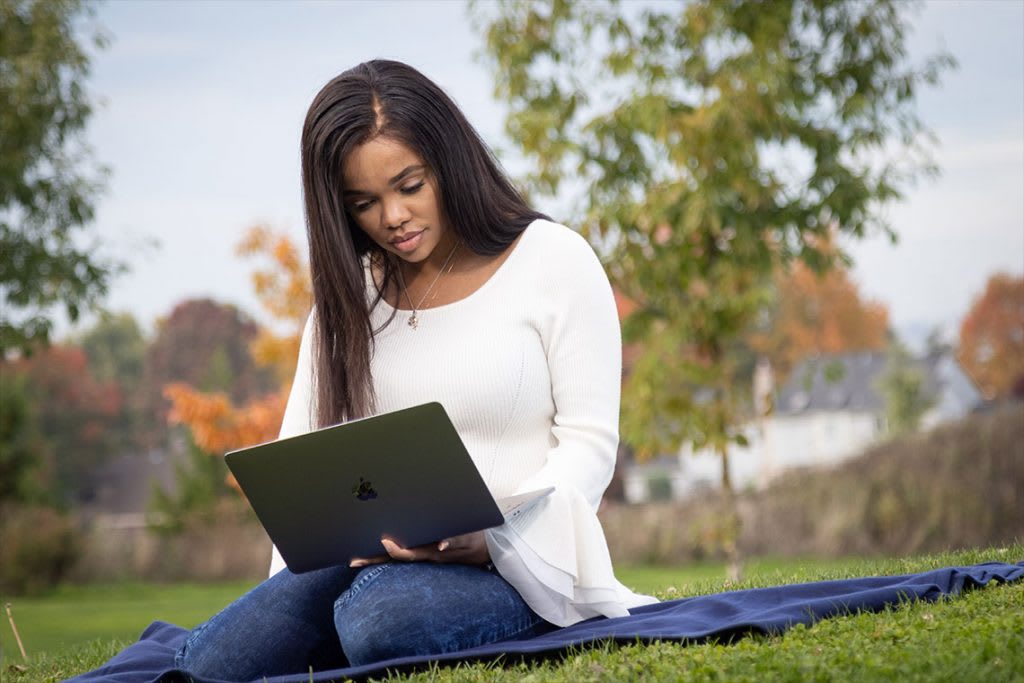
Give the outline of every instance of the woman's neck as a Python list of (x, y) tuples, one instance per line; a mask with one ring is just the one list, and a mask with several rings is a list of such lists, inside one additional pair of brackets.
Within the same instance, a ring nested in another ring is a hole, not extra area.
[(445, 268), (451, 265), (452, 259), (462, 259), (466, 254), (467, 250), (453, 230), (448, 229), (428, 256), (421, 261), (413, 262), (406, 261), (400, 257), (392, 256), (396, 268), (400, 269), (407, 285), (412, 286), (423, 281), (430, 282)]

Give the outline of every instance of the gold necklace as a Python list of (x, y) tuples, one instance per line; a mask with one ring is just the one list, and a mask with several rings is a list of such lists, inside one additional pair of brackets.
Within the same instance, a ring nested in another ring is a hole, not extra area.
[(448, 267), (449, 274), (454, 267), (453, 258), (460, 244), (456, 243), (446, 260), (420, 300), (419, 304), (414, 304), (410, 296), (404, 280), (401, 264), (398, 264), (398, 273), (401, 287), (412, 310), (412, 314), (409, 319), (407, 324), (415, 330), (418, 328), (418, 309), (422, 306), (433, 289)]

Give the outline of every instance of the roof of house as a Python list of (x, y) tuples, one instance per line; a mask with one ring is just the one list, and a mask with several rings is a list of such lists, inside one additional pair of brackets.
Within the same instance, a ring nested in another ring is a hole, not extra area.
[[(822, 354), (803, 359), (795, 368), (776, 396), (775, 411), (776, 415), (794, 415), (817, 411), (833, 412), (840, 411), (878, 413), (884, 411), (886, 401), (876, 385), (886, 369), (887, 353), (873, 351), (839, 354)], [(924, 371), (925, 379), (923, 389), (926, 395), (933, 395), (940, 390), (941, 383), (936, 375), (936, 368), (941, 356), (929, 355), (912, 361)]]
[(93, 498), (82, 506), (85, 511), (93, 513), (120, 514), (146, 512), (155, 483), (166, 490), (172, 490), (176, 487), (175, 464), (177, 458), (159, 450), (144, 454), (133, 454), (115, 457), (99, 466), (93, 474), (95, 485)]
[(779, 392), (775, 404), (775, 414), (797, 414), (805, 412), (847, 410), (857, 412), (873, 412), (883, 409), (884, 401), (872, 385), (884, 369), (886, 360), (885, 354), (878, 352), (865, 352), (854, 354), (819, 355), (807, 358), (798, 363)]

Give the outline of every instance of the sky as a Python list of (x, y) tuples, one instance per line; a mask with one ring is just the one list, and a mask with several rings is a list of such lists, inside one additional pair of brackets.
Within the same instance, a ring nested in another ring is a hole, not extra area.
[[(383, 57), (407, 61), (437, 82), (453, 97), (489, 144), (505, 152), (506, 166), (514, 175), (524, 169), (503, 129), (504, 107), (492, 98), (492, 79), (477, 55), (483, 46), (461, 0), (367, 2), (199, 1), (110, 0), (96, 6), (95, 20), (111, 38), (109, 47), (94, 54), (89, 86), (99, 103), (86, 132), (96, 160), (111, 169), (106, 191), (98, 198), (94, 230), (105, 253), (129, 262), (132, 270), (114, 280), (105, 307), (133, 313), (147, 332), (179, 302), (197, 296), (233, 304), (265, 323), (249, 279), (254, 264), (237, 258), (234, 248), (249, 225), (266, 224), (305, 248), (299, 165), (299, 138), (306, 109), (317, 91), (336, 74), (364, 60)], [(936, 326), (954, 341), (962, 317), (995, 271), (1024, 274), (1024, 0), (930, 0), (911, 16), (910, 57), (915, 62), (943, 48), (960, 62), (938, 87), (920, 92), (918, 112), (940, 141), (933, 154), (943, 172), (937, 180), (922, 182), (886, 212), (900, 239), (896, 245), (879, 235), (848, 245), (855, 262), (852, 273), (865, 296), (885, 304), (898, 334), (914, 347)], [(57, 336), (92, 323), (88, 316), (74, 329), (61, 320)]]

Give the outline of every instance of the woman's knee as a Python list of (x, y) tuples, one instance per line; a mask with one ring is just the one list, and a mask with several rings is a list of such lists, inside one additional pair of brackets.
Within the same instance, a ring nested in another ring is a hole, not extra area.
[(348, 589), (340, 595), (334, 605), (334, 618), (336, 630), (344, 653), (350, 664), (355, 666), (402, 656), (399, 640), (403, 641), (404, 623), (398, 624), (399, 612), (404, 612), (409, 599), (407, 594), (401, 596), (403, 566), (396, 563), (387, 563), (369, 567), (361, 571)]
[(337, 664), (343, 660), (333, 625), (331, 602), (351, 583), (354, 572), (345, 568), (295, 575), (285, 570), (258, 585), (191, 632), (175, 656), (175, 667), (195, 675), (226, 680), (249, 680), (263, 676), (305, 671), (310, 663), (326, 661)]
[(335, 603), (334, 618), (341, 646), (351, 665), (358, 665), (400, 657), (442, 654), (513, 637), (541, 621), (525, 605), (513, 588), (497, 575), (475, 567), (421, 563), (387, 563), (364, 571)]

